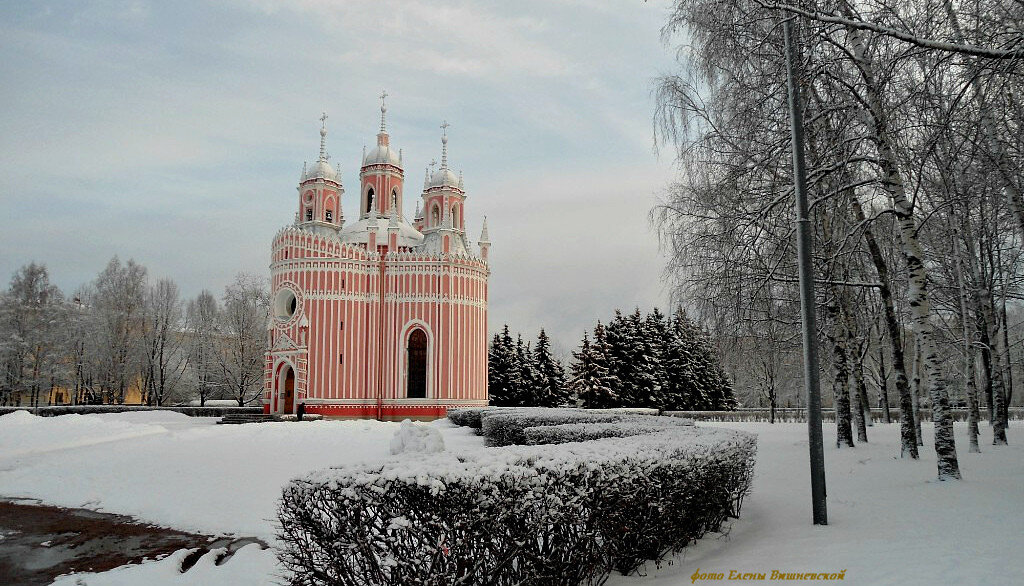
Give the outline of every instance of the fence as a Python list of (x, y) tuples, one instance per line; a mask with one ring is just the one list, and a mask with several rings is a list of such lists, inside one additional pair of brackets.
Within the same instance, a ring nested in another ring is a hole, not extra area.
[[(702, 421), (746, 422), (766, 422), (770, 420), (770, 408), (741, 408), (734, 411), (664, 411), (664, 415), (687, 418)], [(806, 408), (776, 408), (775, 413), (775, 422), (806, 422)], [(1009, 420), (1024, 420), (1024, 407), (1009, 407)], [(967, 421), (967, 409), (950, 409), (955, 421)], [(835, 409), (822, 409), (822, 417), (824, 421), (835, 421)], [(871, 408), (873, 422), (883, 422), (883, 409)], [(927, 407), (919, 410), (922, 421), (931, 421), (931, 411)], [(899, 410), (894, 408), (889, 410), (892, 422), (899, 422)], [(987, 410), (981, 409), (981, 420), (986, 422), (989, 416)]]

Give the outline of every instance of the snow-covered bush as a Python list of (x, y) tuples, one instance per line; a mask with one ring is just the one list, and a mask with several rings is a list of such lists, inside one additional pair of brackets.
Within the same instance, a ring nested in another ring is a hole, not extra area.
[(687, 425), (693, 425), (692, 420), (664, 418), (657, 418), (645, 417), (644, 420), (636, 421), (628, 420), (610, 423), (575, 423), (530, 427), (523, 429), (524, 443), (528, 445), (570, 443), (612, 437), (625, 437), (647, 433), (651, 433), (653, 427), (661, 427)]
[(391, 455), (405, 453), (431, 453), (442, 452), (445, 448), (443, 438), (438, 430), (428, 426), (414, 424), (410, 419), (404, 419), (390, 441), (390, 451)]
[(481, 413), (481, 432), (489, 446), (507, 446), (527, 443), (524, 433), (525, 428), (580, 423), (611, 423), (643, 417), (650, 417), (611, 412), (598, 412), (581, 409), (512, 408), (487, 409)]
[[(295, 585), (514, 584), (601, 584), (612, 570), (631, 572), (646, 560), (657, 560), (720, 526), (725, 519), (737, 514), (750, 485), (756, 443), (754, 435), (728, 430), (699, 428), (674, 419), (669, 423), (647, 416), (648, 427), (634, 419), (622, 424), (634, 435), (555, 445), (510, 446), (467, 453), (403, 454), (377, 465), (364, 464), (323, 471), (289, 483), (279, 504), (280, 538), (286, 547), (280, 556)], [(532, 421), (545, 418), (525, 410), (518, 414)], [(514, 414), (484, 414), (483, 426), (492, 418)], [(538, 426), (520, 424), (520, 431)], [(552, 414), (557, 421), (570, 415)], [(558, 425), (580, 425), (569, 420)]]
[(447, 418), (455, 424), (460, 426), (472, 428), (478, 430), (481, 428), (481, 414), (484, 408), (457, 408), (447, 410)]

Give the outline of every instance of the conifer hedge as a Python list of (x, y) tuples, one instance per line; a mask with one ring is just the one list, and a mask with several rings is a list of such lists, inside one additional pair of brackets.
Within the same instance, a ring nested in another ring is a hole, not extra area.
[[(295, 585), (470, 585), (567, 585), (603, 583), (611, 571), (632, 572), (647, 560), (660, 560), (737, 515), (751, 481), (756, 444), (754, 435), (734, 431), (700, 428), (678, 419), (622, 414), (580, 414), (567, 410), (552, 410), (547, 416), (536, 409), (454, 414), (453, 421), (481, 422), (481, 429), (540, 443), (536, 445), (513, 445), (460, 454), (446, 453), (397, 456), (381, 464), (328, 469), (289, 483), (279, 504), (280, 540), (286, 545), (280, 556)], [(616, 425), (626, 437), (603, 437)], [(522, 421), (513, 425), (487, 423), (514, 420), (518, 411)], [(536, 432), (546, 427), (559, 431)]]

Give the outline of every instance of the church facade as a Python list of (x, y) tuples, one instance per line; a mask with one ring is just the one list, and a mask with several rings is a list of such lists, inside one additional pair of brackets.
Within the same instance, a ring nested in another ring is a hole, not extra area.
[(284, 414), (302, 411), (332, 417), (394, 419), (443, 417), (448, 408), (487, 405), (487, 369), (488, 237), (485, 217), (477, 246), (471, 246), (466, 234), (466, 195), (462, 179), (449, 168), (447, 124), (442, 125), (442, 150), (440, 167), (429, 166), (411, 223), (404, 216), (405, 177), (402, 151), (392, 147), (386, 127), (384, 97), (376, 146), (364, 154), (359, 174), (358, 207), (347, 222), (343, 212), (340, 168), (331, 167), (326, 150), (326, 124), (321, 128), (320, 158), (312, 165), (304, 167), (299, 184), (295, 221), (274, 235), (271, 253), (271, 315), (268, 321), (263, 412)]

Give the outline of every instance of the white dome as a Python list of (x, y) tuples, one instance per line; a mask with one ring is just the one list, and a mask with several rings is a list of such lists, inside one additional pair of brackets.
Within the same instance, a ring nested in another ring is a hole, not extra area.
[(398, 151), (391, 149), (389, 146), (379, 145), (366, 154), (363, 161), (363, 166), (382, 164), (389, 164), (397, 167), (401, 167), (401, 162)]
[(303, 181), (320, 178), (332, 181), (340, 184), (340, 181), (337, 170), (331, 167), (327, 161), (322, 159), (315, 162), (312, 166), (308, 167), (303, 177)]
[[(341, 232), (342, 242), (366, 244), (369, 240), (368, 227), (375, 222), (377, 226), (377, 241), (382, 244), (388, 241), (389, 217), (366, 217), (354, 223), (345, 225)], [(423, 241), (424, 237), (421, 233), (403, 219), (398, 221), (399, 232), (398, 237), (398, 247), (411, 247), (419, 245)]]
[(459, 179), (450, 169), (442, 168), (434, 172), (430, 179), (428, 187), (434, 187), (447, 186), (459, 188)]

